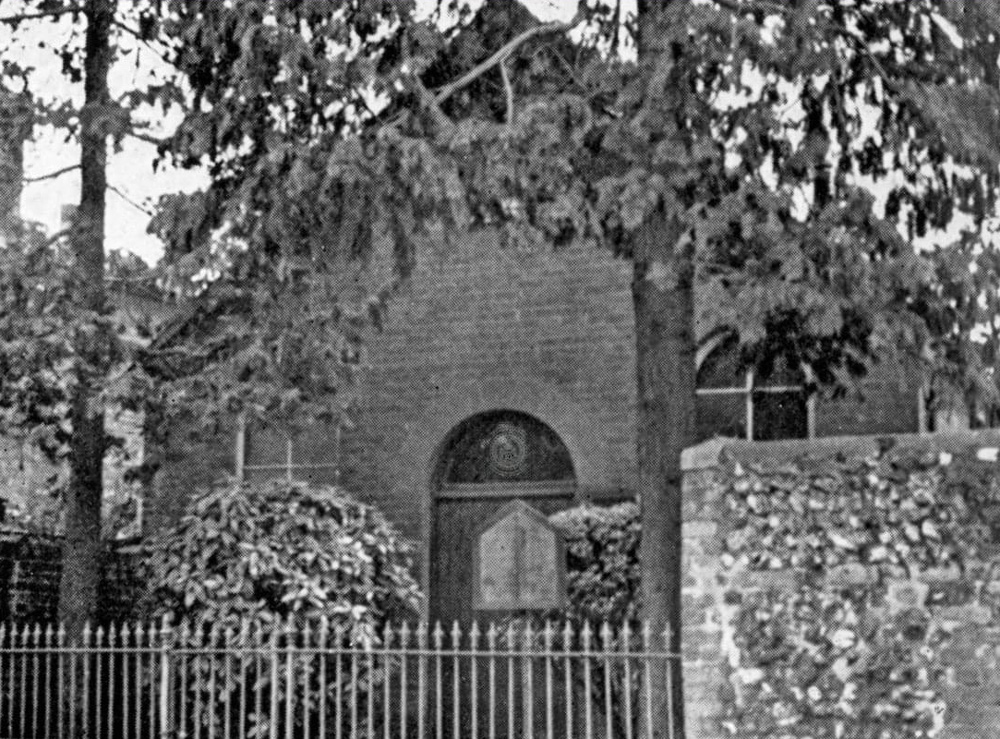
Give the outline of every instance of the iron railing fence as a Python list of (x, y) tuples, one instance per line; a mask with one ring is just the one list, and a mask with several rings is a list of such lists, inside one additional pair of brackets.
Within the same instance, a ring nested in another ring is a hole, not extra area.
[(345, 628), (325, 621), (298, 625), (290, 621), (223, 627), (217, 624), (131, 624), (85, 630), (72, 644), (61, 627), (20, 624), (0, 626), (0, 736), (11, 739), (77, 737), (92, 739), (292, 739), (526, 739), (531, 738), (650, 739), (654, 710), (672, 711), (672, 679), (680, 655), (670, 651), (670, 634), (654, 634), (648, 627), (534, 624), (522, 622), (445, 628), (428, 624)]

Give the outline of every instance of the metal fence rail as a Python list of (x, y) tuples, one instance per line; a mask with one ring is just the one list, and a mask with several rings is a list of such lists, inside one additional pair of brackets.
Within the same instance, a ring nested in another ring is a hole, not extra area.
[(643, 739), (651, 736), (653, 697), (672, 695), (670, 636), (642, 628), (518, 623), (445, 629), (426, 625), (347, 628), (325, 622), (297, 624), (290, 621), (221, 627), (217, 624), (134, 624), (84, 630), (80, 641), (70, 644), (62, 628), (22, 625), (0, 625), (0, 736), (10, 738), (82, 736), (97, 739), (147, 739), (173, 737), (200, 739), (320, 739), (508, 739), (565, 737)]

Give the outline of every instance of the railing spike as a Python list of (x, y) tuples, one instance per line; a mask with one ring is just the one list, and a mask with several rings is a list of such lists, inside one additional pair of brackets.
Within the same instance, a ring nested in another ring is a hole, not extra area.
[(460, 649), (460, 641), (462, 632), (458, 620), (455, 620), (451, 631), (452, 647), (457, 650)]
[(495, 623), (491, 621), (486, 632), (487, 646), (491, 651), (495, 651), (498, 631)]
[(604, 648), (607, 649), (611, 643), (613, 638), (613, 632), (610, 623), (605, 619), (602, 623), (600, 635)]
[(664, 627), (662, 634), (664, 642), (665, 651), (671, 651), (673, 642), (674, 630), (671, 623), (667, 622)]
[(439, 651), (442, 649), (444, 636), (444, 633), (441, 622), (436, 620), (433, 632), (432, 637), (434, 643), (435, 649)]

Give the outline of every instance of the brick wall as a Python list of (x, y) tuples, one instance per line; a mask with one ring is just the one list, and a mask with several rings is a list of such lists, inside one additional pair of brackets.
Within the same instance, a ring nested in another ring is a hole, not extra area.
[(816, 399), (816, 437), (831, 437), (852, 434), (897, 434), (921, 431), (918, 405), (920, 382), (914, 370), (905, 368), (896, 362), (888, 360), (875, 366), (861, 384), (860, 395), (853, 393), (838, 399)]
[[(57, 619), (59, 583), (61, 572), (61, 539), (22, 533), (0, 532), (0, 623), (11, 621), (21, 624), (50, 623)], [(136, 554), (128, 549), (115, 547), (107, 549), (101, 561), (102, 575), (98, 596), (98, 612), (103, 622), (121, 621), (136, 617), (133, 608), (143, 586), (136, 571)]]
[[(840, 457), (865, 459), (878, 451), (883, 439), (871, 436), (767, 443), (715, 440), (687, 450), (685, 460), (683, 624), (685, 689), (689, 739), (721, 739), (726, 736), (721, 725), (722, 705), (720, 696), (727, 685), (726, 662), (734, 650), (731, 622), (741, 598), (762, 587), (797, 588), (799, 573), (788, 570), (754, 572), (726, 570), (719, 555), (726, 532), (726, 511), (721, 508), (721, 455), (742, 461), (780, 466), (784, 462)], [(896, 584), (897, 599), (927, 611), (932, 623), (948, 622), (953, 635), (939, 657), (946, 666), (944, 699), (947, 705), (945, 737), (949, 739), (986, 739), (995, 735), (1000, 715), (1000, 616), (982, 603), (977, 594), (1000, 590), (999, 549), (991, 561), (970, 562), (966, 571), (935, 569)], [(902, 435), (892, 437), (899, 450), (963, 453), (978, 449), (1000, 450), (1000, 432), (991, 431), (927, 435)], [(872, 576), (862, 568), (845, 566), (827, 574), (827, 581), (850, 585)], [(929, 592), (945, 593), (947, 597), (932, 602)], [(893, 602), (886, 603), (886, 619), (892, 614)]]
[(448, 433), (463, 420), (481, 412), (504, 409), (529, 413), (553, 428), (570, 451), (581, 496), (604, 499), (628, 496), (634, 462), (634, 359), (632, 311), (627, 265), (589, 246), (529, 251), (501, 245), (493, 234), (483, 233), (468, 238), (425, 250), (410, 283), (391, 302), (384, 332), (370, 336), (367, 357), (370, 367), (361, 390), (362, 407), (357, 431), (345, 438), (343, 479), (347, 487), (382, 507), (408, 535), (424, 538), (433, 464)]

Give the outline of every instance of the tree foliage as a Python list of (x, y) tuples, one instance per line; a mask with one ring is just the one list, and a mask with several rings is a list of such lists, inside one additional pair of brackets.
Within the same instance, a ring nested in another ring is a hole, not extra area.
[[(286, 288), (295, 275), (319, 284), (348, 257), (377, 254), (376, 244), (388, 242), (397, 276), (409, 272), (424, 223), (441, 220), (453, 228), (500, 227), (512, 240), (558, 244), (577, 238), (593, 239), (640, 262), (690, 250), (698, 272), (698, 335), (738, 334), (749, 362), (766, 368), (778, 352), (810, 364), (820, 385), (845, 387), (889, 352), (933, 362), (970, 389), (978, 367), (938, 348), (942, 327), (934, 315), (945, 306), (934, 260), (914, 252), (908, 240), (949, 225), (962, 210), (970, 214), (972, 240), (992, 212), (996, 183), (997, 96), (986, 28), (995, 21), (979, 9), (953, 3), (765, 3), (749, 1), (670, 5), (652, 68), (607, 52), (635, 42), (636, 24), (617, 21), (610, 7), (586, 5), (572, 22), (541, 27), (522, 11), (488, 5), (452, 29), (418, 15), (413, 4), (236, 4), (199, 12), (200, 6), (175, 1), (158, 31), (177, 42), (175, 57), (198, 104), (163, 152), (181, 163), (208, 163), (214, 185), (196, 201), (167, 202), (159, 221), (178, 265), (227, 264), (227, 275), (270, 279)], [(643, 228), (657, 211), (672, 224), (662, 238), (647, 239)], [(208, 236), (223, 223), (241, 245), (237, 255)], [(371, 307), (378, 307), (390, 284), (373, 286)], [(500, 63), (491, 60), (506, 41), (513, 45)], [(868, 191), (874, 181), (884, 190), (877, 200)]]

